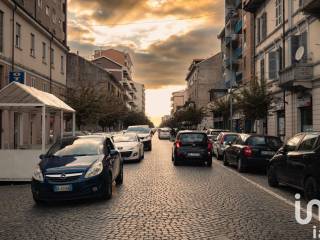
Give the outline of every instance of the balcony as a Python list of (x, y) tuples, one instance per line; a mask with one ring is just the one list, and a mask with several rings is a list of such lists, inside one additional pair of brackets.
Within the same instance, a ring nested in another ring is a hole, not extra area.
[(243, 51), (241, 47), (240, 47), (236, 49), (235, 50), (234, 55), (236, 59), (238, 59), (242, 58), (242, 53)]
[(224, 66), (229, 69), (230, 67), (231, 69), (231, 63), (233, 67), (237, 67), (239, 63), (239, 61), (234, 58), (227, 58), (225, 59), (224, 60)]
[(300, 64), (296, 65), (293, 65), (281, 71), (280, 72), (279, 86), (284, 89), (291, 90), (302, 88), (312, 88), (313, 70), (313, 66), (309, 64)]
[(306, 13), (317, 17), (320, 18), (320, 1), (318, 0), (303, 0), (302, 9), (302, 11)]
[(266, 0), (247, 0), (244, 5), (244, 10), (248, 12), (255, 13), (261, 6), (265, 1)]

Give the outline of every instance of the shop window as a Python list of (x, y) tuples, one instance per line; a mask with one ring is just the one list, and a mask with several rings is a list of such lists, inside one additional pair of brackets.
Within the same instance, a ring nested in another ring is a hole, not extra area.
[(312, 131), (313, 129), (313, 119), (312, 112), (312, 108), (311, 106), (309, 107), (304, 107), (300, 108), (301, 120), (301, 131), (304, 132)]

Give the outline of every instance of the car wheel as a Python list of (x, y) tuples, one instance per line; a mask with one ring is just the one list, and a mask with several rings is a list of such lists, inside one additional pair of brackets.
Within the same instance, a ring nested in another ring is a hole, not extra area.
[(149, 150), (150, 151), (152, 151), (152, 145), (150, 145)]
[(210, 159), (208, 159), (206, 163), (207, 168), (208, 167), (211, 167), (212, 165), (212, 158)]
[(119, 185), (123, 184), (123, 164), (121, 164), (120, 172), (118, 176), (115, 181), (117, 185)]
[(35, 196), (33, 194), (33, 198), (34, 202), (38, 205), (41, 205), (45, 204), (45, 201), (39, 199)]
[(223, 165), (225, 166), (229, 166), (229, 164), (226, 154), (224, 154), (223, 157)]
[(278, 179), (276, 172), (276, 169), (274, 165), (271, 165), (268, 170), (267, 173), (268, 182), (269, 186), (274, 187), (278, 187), (279, 184)]
[(108, 175), (105, 180), (103, 193), (102, 198), (106, 200), (111, 199), (112, 195), (112, 178), (111, 174), (108, 174)]
[(237, 168), (238, 172), (242, 173), (246, 171), (246, 169), (244, 165), (243, 166), (243, 161), (240, 157), (237, 162)]
[(175, 159), (173, 160), (174, 166), (179, 166), (181, 164)]
[(304, 195), (306, 200), (309, 201), (315, 199), (319, 199), (320, 194), (319, 193), (319, 187), (316, 180), (312, 177), (308, 177), (306, 181), (305, 180), (304, 189)]

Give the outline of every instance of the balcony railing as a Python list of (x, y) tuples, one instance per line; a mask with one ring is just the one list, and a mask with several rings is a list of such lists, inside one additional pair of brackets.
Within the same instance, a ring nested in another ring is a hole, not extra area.
[(311, 81), (313, 78), (313, 65), (307, 64), (296, 64), (298, 65), (293, 65), (281, 71), (280, 70), (279, 78), (280, 76), (279, 82), (279, 86), (283, 88), (292, 88), (301, 87), (308, 88), (312, 85)]
[(318, 0), (302, 0), (302, 11), (304, 11), (304, 12), (317, 17), (320, 18), (320, 1)]

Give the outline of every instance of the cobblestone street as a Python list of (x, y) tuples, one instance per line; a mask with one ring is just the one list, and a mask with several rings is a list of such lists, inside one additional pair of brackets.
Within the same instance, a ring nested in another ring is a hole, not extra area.
[[(174, 167), (171, 161), (171, 143), (167, 141), (161, 141), (154, 137), (152, 152), (147, 152), (143, 161), (139, 163), (126, 164), (124, 184), (120, 187), (114, 187), (112, 200), (106, 201), (85, 201), (45, 205), (40, 207), (34, 204), (29, 185), (0, 186), (0, 239), (222, 239), (312, 239), (313, 225), (319, 226), (318, 222), (303, 226), (296, 223), (294, 215), (294, 208), (244, 179), (232, 170), (228, 170), (219, 162), (215, 161), (212, 168), (201, 166), (184, 166)], [(289, 201), (293, 201), (293, 190), (281, 189), (276, 191)], [(252, 174), (247, 177), (263, 186), (266, 177)]]

